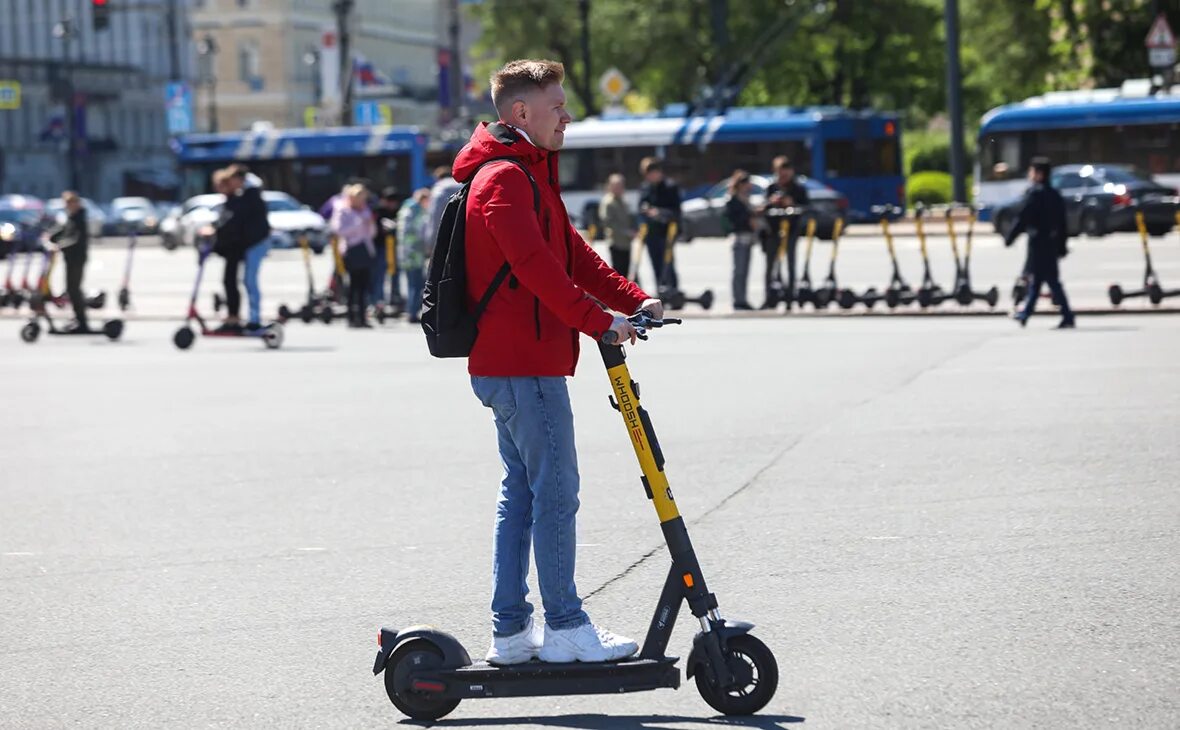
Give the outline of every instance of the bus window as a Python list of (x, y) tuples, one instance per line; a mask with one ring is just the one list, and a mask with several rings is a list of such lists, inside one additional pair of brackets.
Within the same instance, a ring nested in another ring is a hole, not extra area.
[(1020, 146), (1020, 135), (1012, 133), (991, 135), (984, 141), (979, 152), (979, 161), (981, 173), (984, 180), (995, 181), (1024, 177), (1023, 163)]
[(847, 140), (828, 139), (825, 143), (825, 152), (826, 168), (824, 176), (829, 178), (871, 176), (893, 176), (900, 175), (897, 140), (895, 137), (877, 139)]

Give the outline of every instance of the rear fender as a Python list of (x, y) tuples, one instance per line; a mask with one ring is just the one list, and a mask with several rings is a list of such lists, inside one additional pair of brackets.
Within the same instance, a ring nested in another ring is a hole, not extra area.
[[(698, 632), (694, 640), (692, 649), (686, 662), (686, 678), (691, 679), (697, 671), (707, 666), (706, 648), (704, 644), (706, 636), (705, 632)], [(730, 637), (747, 634), (754, 628), (754, 624), (748, 622), (724, 620), (720, 623), (712, 622), (712, 633), (716, 633), (724, 649), (725, 643)]]
[(373, 670), (375, 676), (384, 670), (393, 651), (401, 644), (412, 639), (421, 638), (430, 642), (440, 649), (443, 655), (443, 668), (449, 669), (472, 665), (469, 654), (459, 641), (450, 634), (427, 625), (415, 625), (396, 632), (382, 626), (379, 635), (379, 648)]

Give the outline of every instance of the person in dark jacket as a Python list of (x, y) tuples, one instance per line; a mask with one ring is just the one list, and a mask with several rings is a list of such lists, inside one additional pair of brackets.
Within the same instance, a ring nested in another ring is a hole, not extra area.
[(752, 184), (750, 177), (744, 170), (737, 170), (732, 175), (728, 187), (729, 195), (722, 213), (722, 224), (729, 236), (733, 253), (733, 306), (735, 310), (752, 310), (747, 298), (747, 290), (751, 248), (754, 240), (753, 215), (749, 200)]
[(669, 224), (674, 223), (680, 225), (682, 196), (679, 187), (665, 177), (662, 161), (649, 156), (641, 161), (640, 170), (645, 180), (640, 192), (639, 209), (641, 221), (646, 224), (645, 246), (649, 253), (658, 287), (678, 290), (678, 278), (673, 259), (668, 265), (668, 270), (664, 272)]
[[(387, 242), (389, 236), (393, 236), (396, 243), (396, 248), (400, 248), (400, 242), (397, 238), (397, 223), (399, 211), (402, 205), (403, 197), (397, 187), (389, 186), (382, 191), (374, 212), (378, 232), (376, 246), (378, 257), (373, 273), (373, 283), (370, 299), (375, 306), (385, 300), (384, 289), (386, 276), (392, 270), (389, 280), (390, 291), (388, 302), (405, 302), (400, 287), (401, 268), (391, 264), (387, 257)], [(400, 253), (395, 250), (395, 257), (400, 258)], [(393, 264), (399, 263), (395, 260)]]
[(769, 294), (775, 281), (781, 281), (782, 272), (778, 260), (779, 234), (781, 224), (785, 219), (789, 224), (789, 230), (786, 254), (788, 277), (786, 288), (788, 311), (792, 308), (795, 290), (796, 272), (796, 246), (801, 227), (802, 219), (800, 215), (782, 216), (773, 215), (771, 211), (792, 207), (806, 207), (809, 203), (809, 197), (805, 186), (796, 179), (794, 166), (786, 155), (776, 157), (773, 162), (773, 168), (776, 178), (767, 189), (767, 197), (764, 209), (767, 213), (768, 232), (762, 242), (766, 259), (765, 284), (768, 295), (762, 309), (773, 308), (774, 303), (770, 301)]
[(1062, 316), (1058, 329), (1075, 327), (1075, 317), (1060, 281), (1058, 260), (1068, 254), (1067, 239), (1066, 208), (1062, 195), (1050, 185), (1049, 177), (1051, 166), (1048, 158), (1038, 157), (1032, 160), (1029, 169), (1029, 179), (1032, 184), (1025, 196), (1024, 202), (1015, 222), (1005, 237), (1005, 245), (1010, 247), (1021, 233), (1028, 233), (1028, 248), (1026, 269), (1032, 277), (1023, 311), (1013, 316), (1023, 327), (1034, 312), (1042, 285), (1047, 284), (1054, 298), (1060, 305)]
[[(570, 117), (565, 104), (563, 65), (542, 59), (509, 62), (491, 77), (491, 95), (500, 120), (479, 125), (454, 161), (454, 179), (471, 184), (465, 217), (468, 306), (474, 306), (506, 263), (511, 272), (490, 298), (467, 363), (474, 394), (493, 413), (503, 471), (495, 523), (492, 586), (493, 644), (486, 657), (493, 664), (519, 664), (535, 658), (548, 662), (622, 660), (638, 650), (635, 642), (591, 625), (574, 582), (579, 481), (572, 413), (566, 378), (573, 375), (578, 358), (580, 333), (599, 340), (609, 329), (622, 341), (634, 341), (637, 333), (625, 316), (608, 313), (595, 300), (628, 315), (643, 308), (662, 318), (662, 304), (614, 271), (573, 228), (560, 194), (558, 155)], [(531, 543), (545, 615), (545, 631), (533, 619), (533, 606), (526, 600)], [(533, 185), (521, 165), (529, 169), (541, 201), (537, 211)]]
[(214, 176), (215, 187), (227, 197), (223, 213), (217, 226), (215, 251), (225, 259), (223, 282), (225, 288), (227, 316), (220, 330), (237, 330), (242, 328), (240, 316), (241, 296), (238, 286), (238, 268), (245, 261), (245, 281), (250, 303), (248, 329), (261, 328), (261, 293), (257, 282), (261, 261), (270, 249), (270, 230), (267, 207), (261, 196), (262, 181), (252, 174), (243, 165), (232, 165)]
[(80, 198), (74, 191), (64, 191), (62, 197), (67, 217), (65, 221), (49, 238), (55, 249), (61, 252), (65, 263), (67, 293), (75, 315), (75, 320), (66, 328), (70, 331), (89, 331), (85, 297), (83, 293), (82, 283), (88, 255), (89, 236), (87, 211)]

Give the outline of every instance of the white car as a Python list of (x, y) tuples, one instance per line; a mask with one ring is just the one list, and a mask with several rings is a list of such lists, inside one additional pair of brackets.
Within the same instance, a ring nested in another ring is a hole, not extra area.
[[(322, 253), (328, 241), (328, 225), (321, 216), (286, 193), (278, 191), (263, 191), (262, 196), (268, 210), (268, 219), (271, 229), (272, 245), (279, 248), (289, 248), (298, 246), (299, 237), (306, 234), (310, 246), (315, 253)], [(177, 226), (179, 240), (185, 245), (195, 245), (196, 233), (202, 226), (215, 224), (225, 203), (225, 196), (218, 194), (206, 194), (193, 197), (185, 202)]]
[(149, 199), (142, 197), (119, 197), (111, 201), (110, 208), (112, 220), (116, 233), (121, 234), (127, 234), (133, 232), (139, 234), (154, 234), (158, 231), (160, 215), (154, 203)]

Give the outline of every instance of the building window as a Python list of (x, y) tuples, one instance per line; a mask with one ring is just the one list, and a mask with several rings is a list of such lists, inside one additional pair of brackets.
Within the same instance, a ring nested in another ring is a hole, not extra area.
[(257, 43), (250, 41), (239, 43), (238, 52), (239, 80), (245, 83), (251, 83), (260, 76), (260, 55)]

